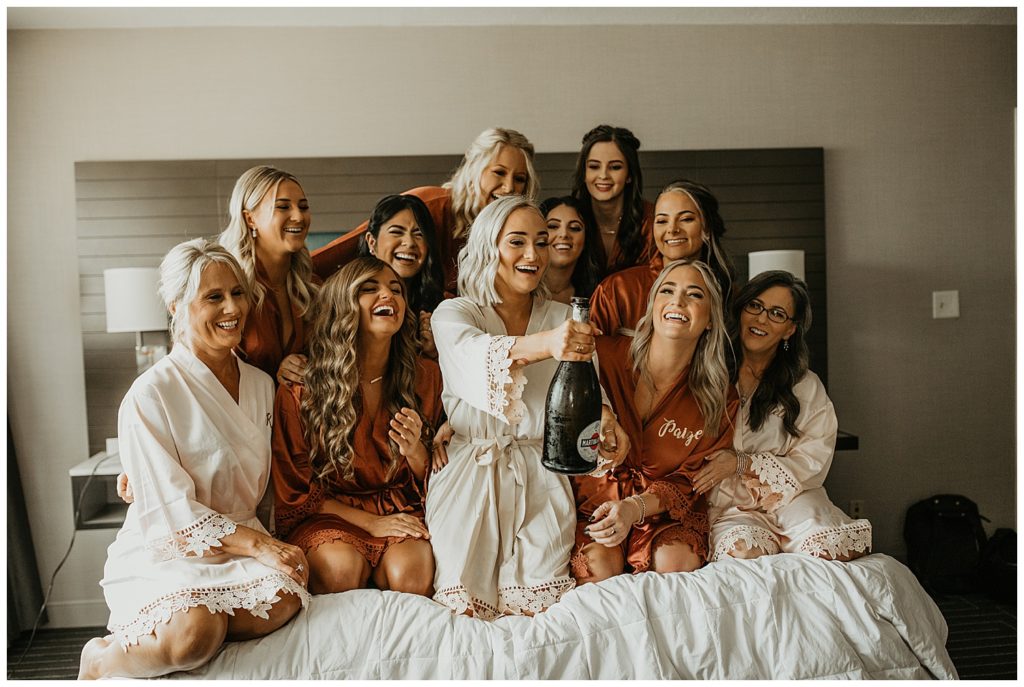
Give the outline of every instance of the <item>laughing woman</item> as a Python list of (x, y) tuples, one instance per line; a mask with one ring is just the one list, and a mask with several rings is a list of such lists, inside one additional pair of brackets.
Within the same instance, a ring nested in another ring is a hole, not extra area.
[(248, 281), (234, 258), (220, 246), (198, 239), (175, 246), (165, 257), (160, 267), (160, 294), (172, 315), (173, 351), (136, 380), (122, 402), (118, 416), (120, 455), (134, 491), (134, 500), (109, 552), (101, 583), (110, 610), (110, 636), (91, 640), (82, 651), (80, 678), (157, 676), (204, 665), (226, 640), (259, 638), (281, 627), (308, 601), (306, 560), (299, 548), (272, 539), (254, 514), (270, 478), (272, 379), (233, 355), (251, 307)]
[[(533, 163), (535, 149), (528, 139), (516, 130), (492, 127), (484, 131), (472, 142), (461, 163), (450, 179), (441, 186), (417, 187), (404, 193), (419, 197), (426, 204), (435, 225), (445, 279), (444, 288), (450, 292), (455, 293), (457, 278), (457, 255), (467, 239), (470, 226), (481, 210), (495, 199), (511, 194), (522, 195), (534, 200), (539, 186)], [(357, 255), (360, 239), (369, 224), (365, 223), (316, 251), (312, 256), (316, 273), (325, 279)]]
[(676, 261), (666, 266), (651, 289), (635, 337), (601, 336), (597, 341), (601, 380), (628, 435), (634, 439), (626, 461), (604, 477), (576, 481), (578, 512), (577, 541), (572, 562), (573, 573), (579, 583), (600, 581), (624, 571), (687, 572), (699, 568), (708, 558), (708, 524), (706, 499), (692, 488), (706, 457), (731, 445), (737, 398), (730, 390), (725, 348), (728, 344), (720, 292), (712, 271), (702, 262)]
[(390, 265), (404, 281), (409, 307), (417, 319), (424, 354), (436, 360), (437, 355), (430, 327), (430, 315), (444, 297), (444, 277), (441, 258), (432, 217), (423, 201), (411, 194), (387, 195), (375, 205), (360, 251), (361, 255), (374, 255)]
[[(574, 537), (575, 515), (570, 480), (543, 468), (540, 461), (546, 395), (559, 360), (590, 360), (594, 351), (593, 328), (570, 319), (568, 306), (548, 300), (542, 277), (548, 264), (548, 230), (537, 207), (521, 196), (497, 199), (479, 215), (460, 258), (459, 286), (461, 297), (442, 302), (433, 315), (432, 322), (444, 381), (444, 406), (454, 434), (445, 454), (434, 459), (451, 461), (431, 477), (425, 509), (436, 563), (434, 599), (455, 611), (486, 619), (508, 614), (536, 614), (555, 603), (574, 586), (568, 564)], [(613, 464), (621, 462), (630, 444), (607, 405), (603, 408), (600, 455)]]
[(732, 448), (715, 455), (701, 471), (696, 482), (697, 492), (710, 493), (713, 561), (725, 557), (752, 558), (777, 552), (799, 553), (835, 560), (852, 560), (870, 551), (872, 530), (868, 520), (853, 520), (831, 503), (823, 487), (833, 456), (838, 424), (834, 409), (819, 378), (808, 367), (808, 352), (805, 337), (811, 323), (811, 310), (806, 284), (786, 271), (769, 271), (756, 276), (739, 292), (732, 308), (737, 326), (733, 344), (741, 357), (735, 382), (742, 402)]
[(718, 201), (706, 186), (687, 180), (679, 180), (668, 184), (659, 195), (655, 206), (653, 235), (657, 253), (649, 264), (636, 266), (611, 275), (598, 285), (591, 300), (591, 321), (603, 331), (609, 334), (617, 333), (620, 328), (632, 330), (644, 312), (646, 304), (645, 297), (665, 263), (681, 259), (700, 260), (710, 267), (725, 302), (729, 302), (735, 273), (730, 260), (721, 247), (721, 239), (725, 232), (725, 226), (718, 209)]
[(244, 172), (235, 183), (229, 203), (229, 222), (218, 239), (238, 260), (253, 285), (254, 309), (239, 347), (243, 359), (268, 373), (280, 383), (300, 383), (305, 362), (306, 329), (319, 281), (313, 274), (312, 261), (305, 243), (311, 220), (309, 204), (301, 185), (295, 177), (287, 172), (267, 166), (256, 166)]
[(603, 267), (596, 249), (599, 238), (592, 225), (586, 222), (582, 203), (570, 196), (548, 198), (540, 204), (540, 209), (545, 218), (549, 232), (550, 258), (545, 280), (550, 291), (552, 300), (569, 304), (573, 296), (590, 297), (599, 280)]
[(371, 577), (378, 588), (428, 595), (433, 582), (433, 563), (427, 530), (423, 523), (423, 482), (429, 456), (427, 446), (440, 412), (441, 374), (435, 362), (419, 357), (416, 341), (416, 318), (407, 303), (405, 283), (391, 266), (374, 257), (359, 257), (326, 281), (317, 300), (311, 332), (305, 386), (278, 387), (273, 442), (277, 533), (306, 552), (310, 566), (310, 589), (315, 593), (339, 592), (364, 587)]

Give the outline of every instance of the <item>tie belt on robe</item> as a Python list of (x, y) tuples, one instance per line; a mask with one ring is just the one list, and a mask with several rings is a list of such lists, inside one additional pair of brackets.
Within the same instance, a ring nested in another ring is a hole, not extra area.
[(477, 465), (483, 467), (493, 465), (499, 469), (507, 468), (512, 472), (513, 482), (503, 481), (499, 482), (499, 490), (494, 496), (507, 507), (511, 503), (513, 516), (508, 528), (499, 523), (502, 558), (507, 561), (515, 557), (517, 536), (524, 522), (526, 513), (526, 497), (524, 492), (527, 469), (523, 449), (527, 447), (541, 448), (542, 439), (518, 439), (511, 435), (501, 435), (497, 437), (479, 438), (470, 438), (468, 443), (474, 447), (472, 456)]

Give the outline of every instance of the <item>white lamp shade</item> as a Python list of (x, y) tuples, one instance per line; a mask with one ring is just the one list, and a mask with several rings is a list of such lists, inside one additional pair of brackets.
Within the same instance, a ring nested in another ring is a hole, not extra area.
[(768, 250), (748, 253), (749, 263), (749, 279), (763, 272), (775, 270), (780, 270), (789, 272), (801, 280), (805, 280), (805, 253), (801, 250)]
[(104, 270), (104, 279), (107, 333), (162, 331), (167, 330), (167, 312), (158, 294), (158, 284), (159, 272), (157, 268), (114, 268)]

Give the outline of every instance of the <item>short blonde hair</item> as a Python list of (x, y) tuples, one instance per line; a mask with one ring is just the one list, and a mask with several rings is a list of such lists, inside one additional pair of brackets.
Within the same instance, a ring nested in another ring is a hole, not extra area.
[(252, 304), (252, 285), (235, 257), (221, 245), (202, 238), (197, 238), (179, 244), (168, 251), (160, 264), (158, 290), (160, 296), (171, 315), (170, 329), (172, 340), (177, 343), (187, 343), (190, 325), (188, 312), (190, 303), (197, 297), (203, 272), (212, 264), (225, 264), (230, 268), (244, 290), (246, 299)]
[(484, 131), (470, 144), (460, 165), (443, 187), (450, 191), (455, 225), (451, 235), (457, 238), (465, 234), (483, 208), (483, 204), (479, 182), (484, 170), (493, 160), (502, 145), (513, 147), (523, 152), (527, 173), (527, 181), (523, 196), (535, 202), (539, 191), (539, 184), (534, 164), (535, 147), (524, 135), (515, 130), (502, 128), (492, 128)]
[[(502, 302), (495, 287), (499, 263), (498, 238), (504, 226), (514, 211), (524, 208), (533, 209), (543, 220), (543, 215), (533, 201), (523, 196), (511, 195), (496, 199), (485, 207), (474, 222), (467, 242), (460, 252), (458, 259), (458, 290), (460, 295), (483, 307), (491, 307)], [(543, 278), (533, 295), (548, 299), (550, 294), (545, 282)]]

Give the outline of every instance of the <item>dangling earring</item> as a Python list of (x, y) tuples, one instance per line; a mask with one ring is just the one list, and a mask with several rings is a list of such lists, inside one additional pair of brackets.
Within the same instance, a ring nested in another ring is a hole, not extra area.
[(788, 339), (784, 339), (783, 342), (783, 350), (788, 351), (789, 349), (789, 344)]
[(257, 238), (257, 231), (255, 227), (250, 227), (250, 232), (251, 236), (253, 239)]

